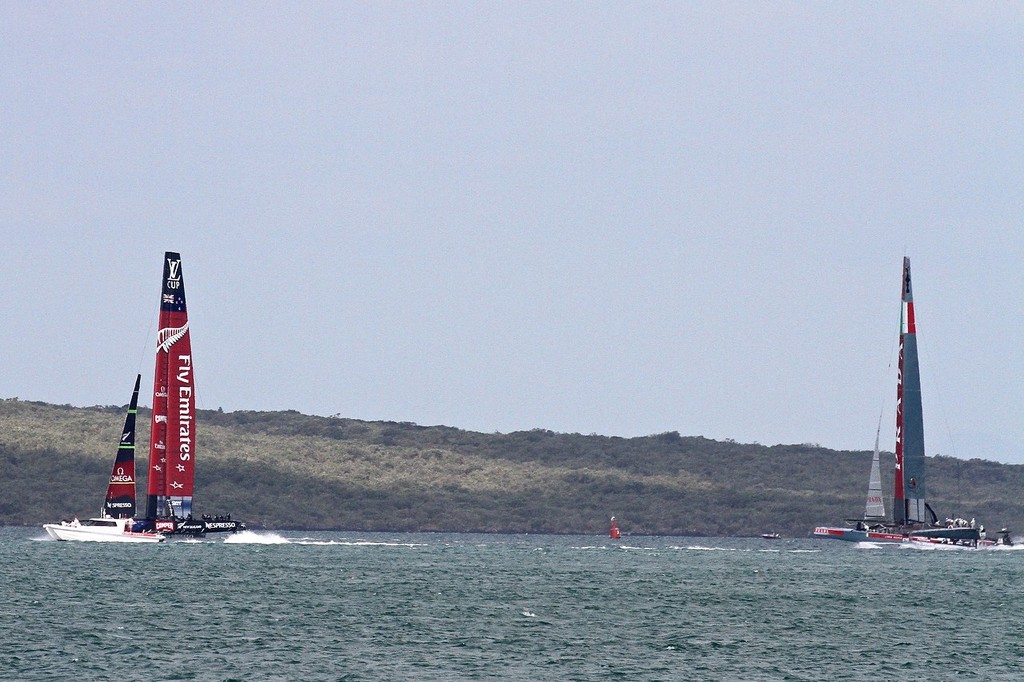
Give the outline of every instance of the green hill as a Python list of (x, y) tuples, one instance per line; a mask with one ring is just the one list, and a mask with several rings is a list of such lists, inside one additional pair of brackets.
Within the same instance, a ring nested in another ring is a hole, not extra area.
[[(488, 435), (449, 427), (310, 416), (294, 412), (200, 412), (195, 504), (197, 513), (231, 513), (256, 528), (561, 533), (605, 533), (610, 515), (617, 516), (623, 530), (637, 534), (747, 536), (775, 530), (787, 536), (807, 536), (816, 524), (835, 524), (862, 513), (871, 453), (830, 450), (811, 445), (750, 445), (667, 433), (637, 438), (555, 433), (543, 430)], [(30, 525), (98, 511), (123, 420), (124, 407), (77, 408), (11, 399), (0, 401), (0, 524)], [(1024, 531), (1024, 466), (932, 456), (927, 463), (930, 500), (939, 515), (974, 517), (992, 529), (1004, 526)], [(139, 492), (144, 494), (149, 412), (140, 409)], [(892, 468), (892, 454), (883, 459), (883, 470)]]

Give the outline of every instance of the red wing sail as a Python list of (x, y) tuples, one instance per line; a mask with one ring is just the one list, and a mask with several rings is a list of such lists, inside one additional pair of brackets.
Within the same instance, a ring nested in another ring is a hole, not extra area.
[(141, 375), (137, 375), (133, 393), (125, 419), (121, 437), (110, 477), (102, 514), (115, 518), (133, 518), (136, 512), (135, 447), (136, 415)]
[(904, 449), (903, 445), (904, 431), (903, 405), (904, 339), (902, 328), (903, 324), (901, 318), (901, 329), (898, 362), (898, 375), (896, 409), (896, 431), (893, 510), (895, 524), (901, 525), (907, 522), (904, 492)]
[(147, 518), (161, 518), (171, 516), (186, 517), (192, 514), (195, 441), (195, 393), (189, 327), (180, 255), (171, 251), (165, 254), (155, 369), (147, 505)]

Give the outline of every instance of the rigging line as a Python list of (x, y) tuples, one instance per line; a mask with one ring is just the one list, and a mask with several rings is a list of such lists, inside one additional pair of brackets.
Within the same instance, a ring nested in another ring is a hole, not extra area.
[(878, 432), (880, 434), (881, 425), (884, 421), (884, 416), (887, 409), (894, 399), (894, 396), (889, 381), (893, 371), (898, 354), (899, 339), (902, 331), (899, 323), (890, 338), (890, 351), (884, 377), (882, 384), (887, 387), (883, 392), (883, 397), (881, 401)]
[[(956, 483), (955, 506), (954, 511), (957, 516), (961, 512), (962, 490), (962, 481), (961, 472), (963, 460), (959, 456), (955, 440), (951, 428), (943, 392), (937, 381), (934, 381), (929, 373), (930, 379), (933, 385), (933, 391), (937, 398), (941, 420), (945, 430), (951, 452), (948, 456), (953, 458), (956, 469), (955, 478)], [(940, 455), (937, 452), (933, 457)]]
[(955, 439), (951, 428), (943, 392), (939, 383), (929, 374), (929, 379), (933, 386), (933, 392), (937, 397), (940, 414), (952, 454), (947, 456), (959, 457)]
[[(144, 337), (137, 367), (137, 373), (142, 374), (144, 378), (148, 375), (152, 381), (153, 361), (155, 356), (156, 346), (155, 342), (160, 320), (160, 304), (163, 288), (163, 279), (157, 281), (154, 294), (149, 300), (151, 305), (152, 300), (158, 302), (155, 316), (150, 315), (148, 328)], [(140, 398), (148, 393), (152, 399), (152, 389), (140, 393)], [(147, 385), (144, 381), (143, 388)], [(148, 367), (148, 371), (142, 370)]]
[[(876, 433), (876, 445), (880, 440), (881, 429), (885, 420), (885, 416), (889, 409), (895, 409), (889, 406), (894, 404), (895, 396), (890, 380), (893, 376), (893, 372), (898, 356), (899, 341), (901, 334), (901, 326), (899, 322), (890, 337), (890, 350), (888, 356), (888, 360), (881, 385), (887, 387), (882, 392), (882, 397), (880, 402), (879, 415)], [(881, 473), (883, 490), (892, 488), (891, 467), (885, 467)], [(883, 449), (879, 446), (879, 453), (885, 452), (887, 457), (892, 454), (894, 449)], [(895, 434), (891, 434), (890, 446), (895, 438)], [(887, 429), (887, 438), (891, 433)]]
[[(927, 377), (929, 384), (929, 395), (935, 396), (941, 419), (952, 454), (946, 456), (958, 457), (958, 452), (951, 428), (943, 388), (940, 381), (932, 371), (932, 365), (927, 361), (927, 352), (922, 352), (920, 345), (918, 349), (919, 364), (923, 374)], [(922, 327), (921, 315), (918, 315), (917, 324), (918, 329)], [(935, 344), (932, 342), (933, 349)]]
[[(919, 346), (918, 352), (920, 365), (922, 369), (922, 374), (927, 377), (929, 384), (929, 394), (935, 397), (939, 415), (951, 453), (943, 455), (954, 459), (956, 469), (955, 478), (956, 484), (954, 504), (954, 515), (958, 515), (961, 511), (962, 493), (962, 479), (961, 475), (962, 461), (958, 453), (958, 448), (951, 428), (948, 409), (942, 384), (932, 371), (930, 363), (924, 362), (925, 358)], [(933, 453), (931, 457), (937, 457), (944, 453)]]
[[(143, 339), (142, 346), (139, 355), (137, 366), (137, 374), (142, 374), (145, 378), (146, 374), (143, 370), (146, 365), (147, 361), (151, 361), (152, 357), (152, 352), (153, 346), (151, 342), (154, 337), (154, 324), (151, 318), (148, 329)], [(140, 391), (140, 396), (143, 394)]]

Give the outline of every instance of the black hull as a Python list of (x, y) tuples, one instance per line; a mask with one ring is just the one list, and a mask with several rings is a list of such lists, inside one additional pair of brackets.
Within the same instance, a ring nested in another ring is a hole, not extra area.
[(205, 532), (210, 533), (229, 532), (234, 533), (246, 530), (246, 527), (244, 523), (240, 521), (206, 521), (205, 524), (206, 527)]
[(161, 533), (171, 536), (202, 537), (210, 533), (221, 533), (225, 532), (234, 533), (246, 530), (246, 524), (241, 521), (218, 519), (170, 519), (158, 519), (146, 525)]
[(955, 527), (953, 528), (937, 528), (912, 531), (910, 535), (914, 537), (923, 537), (931, 539), (939, 539), (948, 540), (956, 542), (976, 542), (982, 538), (978, 529), (967, 527)]

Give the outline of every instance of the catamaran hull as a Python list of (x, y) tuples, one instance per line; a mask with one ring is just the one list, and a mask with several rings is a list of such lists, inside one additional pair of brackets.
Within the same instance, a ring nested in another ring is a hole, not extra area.
[(201, 537), (209, 533), (229, 532), (233, 533), (246, 530), (245, 522), (237, 521), (211, 520), (202, 519), (198, 520), (192, 519), (183, 520), (165, 519), (158, 519), (155, 523), (155, 528), (157, 532), (169, 535), (196, 537)]
[(821, 527), (817, 527), (814, 531), (814, 537), (819, 538), (824, 538), (855, 542), (904, 542), (907, 536), (902, 534), (888, 533), (873, 531), (866, 531), (849, 528)]
[(945, 542), (948, 541), (965, 543), (966, 542), (976, 542), (982, 539), (979, 529), (967, 527), (955, 527), (953, 528), (939, 528), (916, 531), (910, 533), (912, 537), (918, 539), (925, 539), (931, 541)]
[(66, 541), (105, 542), (132, 543), (154, 543), (166, 541), (165, 535), (154, 533), (144, 533), (124, 532), (117, 530), (113, 532), (107, 529), (102, 529), (86, 527), (76, 527), (59, 524), (44, 524), (43, 527), (51, 538), (56, 540)]
[(814, 531), (814, 537), (833, 539), (855, 542), (891, 543), (909, 543), (914, 542), (938, 544), (975, 544), (982, 540), (979, 530), (972, 528), (944, 528), (917, 530), (905, 534), (901, 533), (830, 527), (817, 527)]

